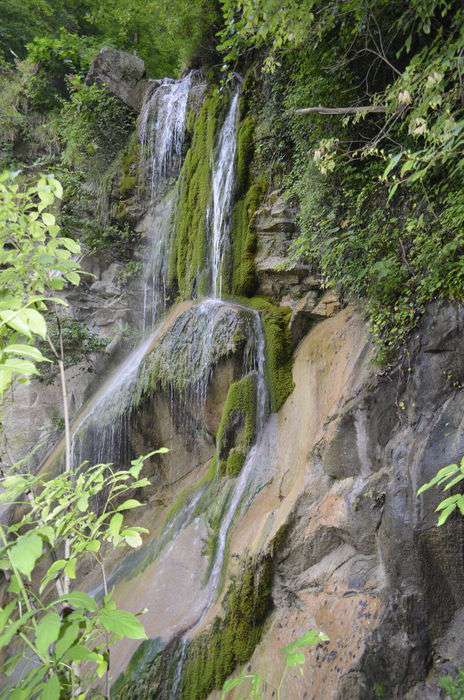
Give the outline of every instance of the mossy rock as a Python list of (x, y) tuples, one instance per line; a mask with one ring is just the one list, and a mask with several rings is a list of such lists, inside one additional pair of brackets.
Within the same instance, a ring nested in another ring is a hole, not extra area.
[(232, 262), (231, 289), (233, 295), (251, 295), (255, 292), (257, 285), (255, 259), (257, 244), (257, 236), (254, 224), (254, 216), (268, 188), (268, 183), (266, 177), (261, 177), (252, 184), (244, 196), (236, 202), (233, 208), (231, 237), (232, 245)]
[(204, 633), (192, 641), (187, 650), (182, 681), (181, 700), (204, 700), (213, 690), (222, 688), (224, 682), (237, 666), (249, 660), (261, 638), (266, 618), (272, 607), (271, 589), (272, 585), (272, 563), (270, 557), (264, 557), (257, 562), (249, 559), (243, 564), (240, 575), (230, 586), (225, 599), (225, 614), (223, 619), (216, 619), (210, 631)]
[(180, 297), (185, 299), (201, 295), (207, 292), (209, 281), (206, 273), (208, 248), (207, 243), (207, 211), (211, 195), (212, 155), (214, 151), (218, 120), (222, 110), (223, 102), (218, 90), (214, 89), (206, 98), (196, 119), (191, 144), (180, 173), (178, 201), (172, 246), (169, 264), (169, 285), (177, 287)]
[(277, 306), (264, 297), (232, 297), (232, 299), (259, 312), (262, 320), (265, 338), (265, 366), (266, 382), (269, 394), (271, 411), (277, 412), (294, 389), (292, 373), (293, 363), (293, 356), (292, 341), (289, 326), (291, 315), (291, 308)]
[(256, 436), (256, 403), (257, 399), (256, 378), (254, 374), (250, 374), (231, 384), (228, 392), (219, 426), (216, 440), (217, 448), (217, 457), (220, 474), (232, 477), (238, 476), (246, 458), (247, 452), (253, 443)]

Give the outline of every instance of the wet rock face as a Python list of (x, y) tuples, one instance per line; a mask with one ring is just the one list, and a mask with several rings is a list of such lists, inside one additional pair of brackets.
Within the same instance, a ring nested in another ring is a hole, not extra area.
[(93, 61), (86, 77), (86, 84), (98, 83), (103, 84), (116, 96), (135, 111), (139, 111), (141, 107), (144, 93), (149, 81), (145, 80), (145, 66), (143, 60), (132, 54), (112, 48), (103, 48)]
[[(310, 694), (306, 697), (337, 698), (440, 698), (437, 677), (461, 669), (464, 634), (460, 625), (464, 603), (464, 522), (461, 515), (452, 516), (446, 525), (437, 529), (435, 509), (442, 496), (438, 490), (416, 496), (417, 489), (442, 467), (461, 458), (464, 453), (464, 358), (460, 345), (464, 330), (464, 308), (457, 305), (436, 304), (430, 308), (411, 342), (402, 364), (387, 377), (371, 378), (362, 389), (348, 395), (341, 410), (328, 420), (324, 436), (313, 449), (306, 486), (287, 521), (276, 559), (276, 584), (274, 592), (277, 607), (294, 610), (295, 601), (322, 626), (332, 626), (329, 652), (321, 651), (315, 661), (322, 695)], [(349, 604), (344, 614), (351, 619), (350, 644), (346, 648), (347, 630), (335, 622), (344, 600)]]

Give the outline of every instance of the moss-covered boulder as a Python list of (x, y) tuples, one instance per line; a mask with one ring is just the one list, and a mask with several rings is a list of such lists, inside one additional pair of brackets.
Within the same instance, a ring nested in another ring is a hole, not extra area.
[(256, 407), (257, 395), (255, 374), (250, 374), (233, 383), (229, 389), (217, 435), (217, 460), (219, 472), (230, 477), (235, 477), (240, 472), (249, 449), (253, 443), (256, 435)]

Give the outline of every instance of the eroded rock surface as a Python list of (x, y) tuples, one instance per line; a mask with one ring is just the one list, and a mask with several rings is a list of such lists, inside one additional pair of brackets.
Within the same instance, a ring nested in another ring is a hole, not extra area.
[(256, 531), (260, 517), (264, 532), (274, 525), (264, 542), (275, 544), (274, 610), (267, 635), (253, 656), (251, 667), (277, 685), (283, 666), (279, 649), (313, 625), (326, 631), (331, 641), (309, 654), (302, 679), (295, 673), (286, 683), (288, 697), (339, 700), (351, 699), (441, 697), (436, 678), (462, 667), (462, 635), (458, 633), (464, 602), (463, 522), (458, 514), (442, 528), (436, 528), (435, 508), (441, 494), (431, 491), (418, 498), (416, 489), (435, 474), (437, 469), (460, 458), (464, 451), (462, 426), (464, 362), (459, 347), (464, 327), (464, 312), (459, 305), (436, 305), (430, 308), (413, 339), (404, 362), (388, 376), (377, 375), (369, 360), (369, 346), (360, 330), (359, 320), (345, 311), (320, 324), (302, 341), (295, 360), (295, 392), (281, 411), (281, 445), (275, 461), (282, 466), (272, 488), (252, 508), (234, 542), (239, 548), (259, 542)]

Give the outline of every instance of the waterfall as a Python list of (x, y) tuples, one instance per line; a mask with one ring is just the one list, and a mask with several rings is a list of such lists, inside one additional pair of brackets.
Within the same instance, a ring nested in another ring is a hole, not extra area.
[(219, 135), (215, 160), (212, 177), (212, 201), (208, 211), (207, 218), (212, 235), (211, 265), (212, 287), (213, 297), (220, 298), (222, 290), (222, 278), (224, 258), (227, 248), (234, 189), (235, 161), (237, 140), (237, 125), (239, 102), (239, 92), (237, 89), (232, 98), (227, 115)]
[(174, 188), (167, 192), (161, 200), (153, 205), (150, 214), (150, 228), (151, 232), (149, 244), (150, 248), (143, 268), (143, 278), (142, 327), (145, 332), (153, 326), (167, 306), (168, 298), (167, 278), (172, 219), (175, 203), (175, 192)]
[(167, 300), (166, 279), (172, 215), (175, 203), (175, 193), (173, 189), (164, 192), (167, 181), (179, 174), (182, 160), (188, 99), (192, 81), (192, 72), (181, 80), (166, 79), (149, 91), (144, 103), (139, 122), (139, 135), (143, 155), (150, 173), (149, 236), (149, 252), (145, 260), (142, 273), (143, 301), (142, 309), (144, 337), (137, 346), (110, 375), (108, 379), (79, 417), (73, 430), (72, 441), (73, 464), (78, 465), (85, 460), (95, 463), (113, 462), (127, 464), (131, 457), (130, 437), (131, 425), (131, 400), (142, 361), (158, 333), (152, 329), (161, 312), (165, 310)]
[(143, 280), (143, 299), (142, 318), (144, 331), (152, 327), (167, 305), (167, 271), (172, 221), (176, 195), (173, 187), (166, 192), (166, 188), (178, 175), (181, 167), (185, 137), (187, 109), (193, 74), (191, 71), (187, 76), (180, 80), (165, 79), (160, 83), (155, 83), (155, 89), (148, 90), (139, 119), (139, 137), (142, 149), (142, 168), (149, 180), (150, 204), (148, 215), (149, 241), (149, 251), (144, 263)]
[(156, 85), (154, 90), (148, 92), (140, 114), (139, 127), (139, 134), (143, 154), (148, 162), (151, 194), (152, 199), (156, 199), (163, 181), (178, 175), (182, 160), (185, 132), (188, 99), (192, 81), (192, 71), (187, 76), (180, 80), (174, 80), (166, 78)]
[(138, 376), (139, 369), (147, 351), (158, 335), (159, 331), (155, 332), (141, 342), (112, 373), (81, 414), (73, 427), (72, 434), (72, 459), (75, 466), (79, 465), (85, 460), (89, 460), (91, 464), (114, 462), (128, 463), (130, 458), (129, 437), (130, 428), (129, 419), (129, 412), (133, 389)]

